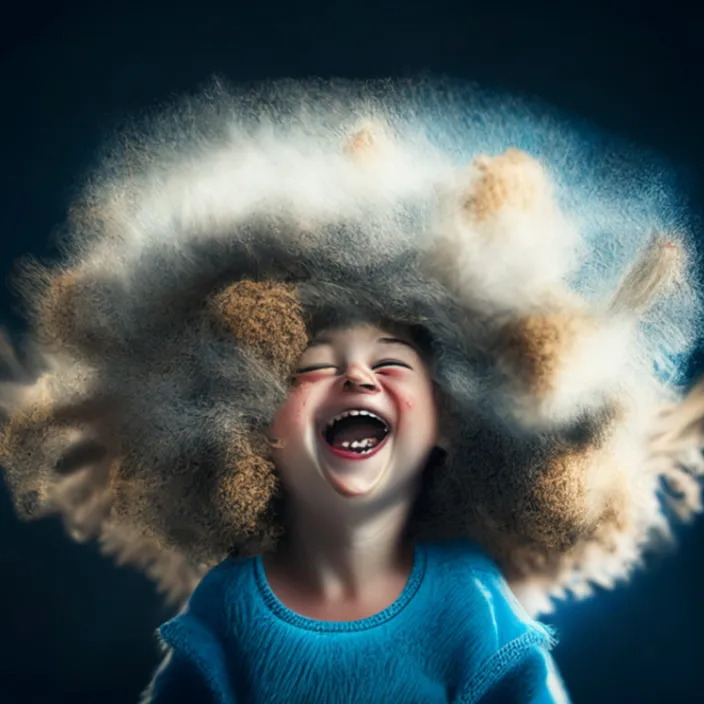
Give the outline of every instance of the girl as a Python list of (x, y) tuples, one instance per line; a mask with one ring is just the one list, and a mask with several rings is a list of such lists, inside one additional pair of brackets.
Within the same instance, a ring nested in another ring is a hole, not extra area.
[(191, 599), (188, 611), (162, 628), (162, 635), (173, 651), (153, 685), (149, 701), (392, 702), (567, 701), (548, 652), (551, 636), (518, 606), (492, 562), (466, 540), (413, 546), (405, 532), (411, 508), (418, 496), (421, 473), (438, 441), (439, 421), (429, 369), (408, 337), (398, 337), (373, 326), (357, 326), (316, 337), (303, 355), (292, 391), (272, 425), (279, 444), (272, 457), (287, 494), (286, 539), (263, 559), (227, 560), (208, 574)]
[(28, 266), (23, 280), (39, 341), (31, 370), (9, 358), (17, 379), (4, 388), (8, 413), (0, 447), (18, 508), (26, 516), (59, 512), (76, 538), (98, 537), (107, 551), (140, 565), (179, 601), (185, 599), (207, 571), (183, 613), (160, 629), (169, 653), (147, 696), (159, 701), (458, 701), (565, 701), (550, 655), (551, 634), (531, 618), (567, 589), (578, 593), (628, 576), (654, 538), (669, 534), (664, 499), (685, 518), (698, 507), (700, 391), (682, 403), (677, 373), (697, 334), (701, 305), (692, 281), (684, 223), (665, 184), (602, 153), (603, 142), (587, 142), (526, 110), (446, 89), (282, 84), (233, 97), (215, 89), (120, 143), (123, 150), (92, 177), (71, 216), (66, 256), (56, 267)]

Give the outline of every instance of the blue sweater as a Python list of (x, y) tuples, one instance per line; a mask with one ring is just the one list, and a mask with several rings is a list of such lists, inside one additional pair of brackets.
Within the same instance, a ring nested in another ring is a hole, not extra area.
[(378, 615), (355, 622), (323, 622), (301, 617), (284, 606), (269, 589), (260, 558), (237, 561), (230, 558), (208, 573), (191, 598), (187, 610), (161, 627), (160, 634), (172, 651), (152, 681), (149, 702), (292, 704), (404, 704), (524, 702), (543, 703), (568, 701), (549, 651), (553, 641), (547, 629), (528, 617), (508, 588), (495, 565), (474, 545), (463, 540), (417, 547), (411, 577), (397, 601)]

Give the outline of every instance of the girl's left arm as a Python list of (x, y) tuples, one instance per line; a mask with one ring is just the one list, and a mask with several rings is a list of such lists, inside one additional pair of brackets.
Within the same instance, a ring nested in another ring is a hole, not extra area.
[(512, 668), (496, 681), (488, 691), (478, 701), (482, 704), (570, 704), (570, 699), (553, 657), (545, 648), (536, 646), (532, 649)]

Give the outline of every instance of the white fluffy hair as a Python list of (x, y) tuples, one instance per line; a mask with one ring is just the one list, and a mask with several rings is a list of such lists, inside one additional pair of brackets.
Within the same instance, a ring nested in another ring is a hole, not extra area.
[[(549, 608), (549, 597), (629, 576), (655, 532), (666, 535), (669, 525), (660, 503), (663, 479), (680, 492), (673, 500), (686, 516), (699, 507), (693, 474), (701, 472), (700, 390), (681, 405), (683, 364), (698, 336), (701, 319), (692, 234), (672, 180), (656, 159), (592, 130), (574, 129), (542, 109), (446, 84), (284, 82), (236, 93), (215, 85), (204, 95), (177, 103), (162, 116), (119, 136), (88, 181), (68, 221), (63, 260), (54, 268), (29, 267), (23, 284), (44, 362), (37, 378), (22, 373), (9, 352), (16, 378), (5, 390), (4, 460), (18, 503), (27, 513), (60, 512), (79, 535), (100, 537), (109, 550), (143, 566), (179, 599), (205, 569), (237, 545), (240, 529), (220, 525), (222, 504), (187, 528), (173, 528), (177, 506), (148, 506), (153, 488), (178, 503), (195, 490), (184, 477), (184, 456), (232, 463), (232, 438), (263, 431), (286, 392), (285, 379), (239, 338), (226, 344), (204, 321), (207, 297), (239, 279), (290, 283), (306, 321), (320, 309), (337, 309), (342, 321), (356, 315), (426, 328), (434, 342), (431, 368), (447, 400), (453, 431), (443, 500), (431, 507), (431, 516), (446, 511), (448, 527), (430, 534), (467, 534), (486, 544), (532, 612)], [(121, 441), (59, 476), (54, 470), (65, 448), (98, 436), (95, 410), (105, 398), (120, 412), (100, 421)], [(140, 512), (112, 496), (130, 485)], [(204, 497), (188, 516), (212, 510)], [(194, 398), (194, 388), (208, 389), (209, 401)], [(216, 481), (217, 495), (240, 507)]]
[[(96, 207), (106, 230), (97, 238), (94, 229), (71, 231), (73, 257), (84, 268), (118, 277), (129, 287), (145, 249), (170, 253), (197, 243), (229, 239), (233, 229), (258, 217), (295, 221), (314, 236), (316, 228), (352, 220), (359, 235), (366, 232), (364, 259), (427, 247), (453, 262), (434, 274), (459, 295), (481, 303), (490, 315), (533, 309), (570, 290), (604, 316), (605, 334), (592, 343), (606, 359), (624, 360), (624, 347), (632, 363), (653, 365), (668, 383), (678, 378), (682, 354), (688, 353), (699, 332), (699, 300), (688, 262), (673, 261), (672, 275), (680, 274), (676, 291), (651, 305), (614, 305), (618, 281), (659, 232), (677, 247), (655, 247), (655, 257), (688, 258), (695, 249), (684, 209), (663, 161), (595, 131), (578, 130), (525, 104), (451, 86), (347, 83), (281, 83), (245, 94), (226, 94), (218, 84), (203, 98), (185, 100), (143, 132), (120, 136), (121, 145), (93, 175), (82, 195), (82, 207)], [(465, 211), (490, 157), (512, 148), (525, 150), (533, 158), (511, 186), (533, 190), (531, 208), (510, 202), (485, 221), (471, 220)], [(639, 337), (635, 344), (623, 344), (627, 332)], [(611, 378), (618, 375), (612, 364), (602, 364)], [(334, 254), (343, 259), (352, 255), (341, 250)]]

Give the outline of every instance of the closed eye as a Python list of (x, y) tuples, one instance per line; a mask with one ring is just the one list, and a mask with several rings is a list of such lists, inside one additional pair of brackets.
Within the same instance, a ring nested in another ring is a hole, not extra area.
[[(337, 367), (333, 365), (316, 365), (299, 369), (294, 372), (294, 375), (299, 375), (330, 369), (338, 371)], [(373, 370), (391, 366), (397, 366), (409, 369), (413, 368), (406, 363), (398, 360), (384, 360), (377, 363), (372, 366)]]
[(299, 369), (294, 372), (294, 375), (298, 375), (328, 369), (338, 370), (334, 365), (319, 365), (317, 366), (312, 366)]
[(376, 369), (391, 366), (398, 366), (403, 367), (408, 369), (412, 369), (412, 367), (406, 363), (402, 362), (398, 360), (384, 360), (377, 363), (371, 368)]

